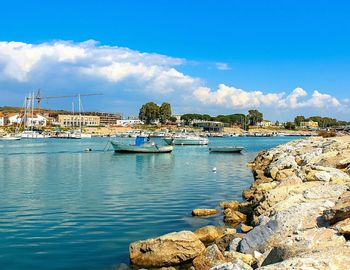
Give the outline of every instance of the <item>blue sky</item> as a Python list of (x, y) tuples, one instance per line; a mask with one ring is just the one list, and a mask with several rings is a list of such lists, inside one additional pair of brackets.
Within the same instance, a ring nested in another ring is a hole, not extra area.
[[(32, 89), (42, 88), (45, 95), (66, 94), (80, 92), (103, 92), (104, 96), (84, 99), (85, 110), (118, 111), (126, 115), (137, 114), (140, 105), (150, 100), (171, 102), (175, 113), (194, 112), (208, 112), (212, 114), (245, 112), (251, 107), (260, 109), (270, 119), (289, 120), (297, 114), (314, 115), (328, 115), (349, 121), (350, 45), (350, 3), (346, 1), (301, 1), (294, 0), (216, 1), (212, 0), (174, 1), (130, 1), (7, 1), (2, 3), (0, 11), (0, 93), (0, 105), (20, 105), (25, 94)], [(52, 101), (45, 106), (70, 108), (71, 100)], [(11, 41), (21, 43), (13, 45)]]

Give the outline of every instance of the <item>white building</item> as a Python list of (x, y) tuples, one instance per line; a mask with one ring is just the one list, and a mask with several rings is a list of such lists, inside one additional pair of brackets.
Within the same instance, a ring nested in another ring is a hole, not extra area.
[(139, 125), (143, 125), (144, 123), (144, 122), (138, 119), (124, 119), (120, 120), (117, 120), (117, 125), (120, 126), (124, 126)]
[(8, 121), (8, 116), (1, 113), (0, 114), (0, 126), (4, 126), (7, 125)]
[[(39, 114), (34, 114), (33, 117), (31, 115), (26, 117), (26, 121), (25, 125), (28, 126), (40, 126), (45, 127), (47, 124), (47, 119), (43, 116)], [(22, 119), (23, 115), (18, 114), (14, 114), (8, 118), (10, 126), (11, 125), (17, 125), (22, 123)]]
[(11, 115), (10, 115), (8, 119), (9, 123), (9, 125), (11, 125), (20, 124), (22, 120), (21, 116), (19, 115), (21, 114), (13, 114)]

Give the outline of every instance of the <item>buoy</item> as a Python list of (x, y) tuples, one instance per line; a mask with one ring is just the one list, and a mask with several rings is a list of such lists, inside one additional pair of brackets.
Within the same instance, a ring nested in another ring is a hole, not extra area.
[(91, 148), (87, 148), (86, 147), (85, 152), (89, 152), (93, 150)]
[(213, 167), (212, 171), (215, 172), (217, 171), (216, 167)]

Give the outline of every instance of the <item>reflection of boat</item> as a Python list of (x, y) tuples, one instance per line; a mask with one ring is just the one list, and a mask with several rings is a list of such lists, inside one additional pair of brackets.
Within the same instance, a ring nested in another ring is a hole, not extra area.
[(153, 142), (144, 142), (144, 137), (136, 137), (135, 142), (135, 144), (125, 144), (114, 141), (110, 141), (113, 147), (115, 152), (121, 152), (140, 153), (169, 153), (173, 150), (173, 146), (160, 146), (156, 144)]
[(9, 134), (8, 134), (4, 136), (0, 136), (0, 140), (9, 141), (20, 140), (21, 138), (17, 136), (13, 136)]
[(235, 146), (213, 146), (209, 148), (210, 153), (211, 152), (216, 152), (233, 153), (240, 153), (244, 148), (245, 147)]
[(178, 136), (164, 138), (164, 141), (169, 145), (207, 145), (209, 141), (207, 138), (205, 138), (197, 136), (191, 136), (185, 135), (187, 136), (180, 135), (176, 135)]

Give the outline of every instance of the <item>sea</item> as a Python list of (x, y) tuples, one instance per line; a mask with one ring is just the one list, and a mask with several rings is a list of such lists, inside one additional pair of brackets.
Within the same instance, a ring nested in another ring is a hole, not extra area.
[[(52, 139), (23, 139), (19, 141), (0, 141), (0, 269), (24, 269), (28, 270), (53, 269), (117, 269), (121, 263), (129, 264), (129, 246), (130, 242), (162, 235), (171, 232), (185, 230), (194, 230), (205, 225), (222, 225), (222, 215), (206, 218), (191, 217), (191, 210), (195, 208), (218, 208), (219, 202), (227, 200), (242, 200), (242, 191), (250, 186), (253, 180), (251, 171), (247, 166), (247, 162), (252, 161), (258, 152), (298, 138), (285, 136), (286, 137), (250, 137), (210, 138), (210, 145), (236, 145), (246, 147), (242, 154), (210, 153), (207, 146), (175, 146), (173, 153), (161, 154), (122, 154), (113, 152), (108, 138), (96, 138), (76, 140)], [(132, 139), (118, 139), (128, 141)]]

